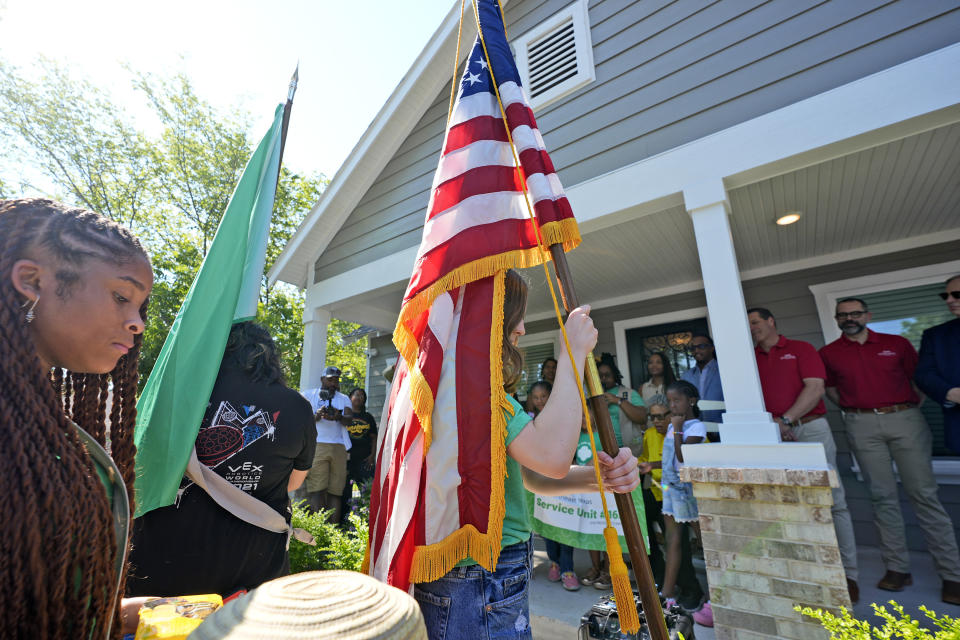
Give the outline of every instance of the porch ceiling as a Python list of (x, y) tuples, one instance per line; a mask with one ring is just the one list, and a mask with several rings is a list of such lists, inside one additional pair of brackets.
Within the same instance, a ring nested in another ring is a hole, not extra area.
[[(749, 271), (960, 228), (960, 124), (952, 124), (731, 190), (729, 194), (732, 232), (741, 271)], [(641, 216), (585, 235), (582, 245), (568, 256), (582, 301), (607, 301), (648, 291), (699, 282), (701, 275), (692, 223), (683, 206)], [(527, 314), (537, 316), (548, 313), (551, 307), (541, 268), (526, 270), (533, 289)], [(376, 308), (396, 317), (404, 286), (397, 286), (362, 300), (364, 309)], [(336, 317), (372, 324), (358, 315), (363, 311), (353, 300), (331, 309)], [(784, 227), (774, 224), (777, 217), (790, 210), (803, 213), (798, 223)]]

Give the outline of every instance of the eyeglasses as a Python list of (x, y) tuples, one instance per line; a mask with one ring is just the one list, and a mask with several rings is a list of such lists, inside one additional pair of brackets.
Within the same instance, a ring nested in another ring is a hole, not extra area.
[(960, 290), (956, 290), (958, 291), (942, 292), (938, 294), (943, 300), (947, 300), (949, 296), (956, 300), (960, 300)]
[(690, 346), (690, 350), (702, 350), (712, 347), (710, 346), (713, 346), (708, 343), (703, 343), (699, 344), (695, 344)]
[(650, 416), (652, 420), (668, 419), (670, 417), (670, 413), (666, 413), (658, 414), (651, 413)]
[(843, 320), (848, 318), (856, 320), (863, 316), (868, 312), (862, 311), (855, 311), (851, 312), (836, 312), (835, 319), (839, 320)]

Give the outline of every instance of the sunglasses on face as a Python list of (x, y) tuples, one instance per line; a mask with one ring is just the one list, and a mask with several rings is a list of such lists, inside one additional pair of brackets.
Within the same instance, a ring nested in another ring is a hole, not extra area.
[(855, 320), (860, 318), (865, 315), (866, 312), (862, 311), (855, 311), (851, 312), (836, 312), (835, 319), (839, 320), (843, 320), (847, 318), (853, 319)]
[(960, 300), (960, 290), (955, 291), (943, 292), (938, 294), (942, 299), (946, 301), (950, 297), (956, 300)]
[(667, 413), (657, 414), (651, 413), (650, 415), (653, 420), (669, 419), (670, 415), (671, 414)]
[(704, 343), (700, 344), (695, 344), (690, 346), (691, 351), (692, 350), (703, 350), (708, 349), (711, 345), (708, 343)]

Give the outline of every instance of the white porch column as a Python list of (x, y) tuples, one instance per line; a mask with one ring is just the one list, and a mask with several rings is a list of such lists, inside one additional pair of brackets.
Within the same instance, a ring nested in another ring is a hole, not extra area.
[(685, 205), (692, 218), (698, 249), (704, 286), (723, 387), (726, 410), (720, 429), (721, 441), (730, 444), (774, 444), (780, 442), (779, 428), (765, 409), (745, 307), (744, 299), (728, 216), (730, 205), (721, 179), (684, 188)]
[(304, 311), (304, 337), (300, 389), (307, 389), (320, 387), (322, 373), (325, 366), (326, 358), (327, 334), (331, 316), (330, 312), (325, 309), (318, 307), (308, 307)]
[(797, 443), (781, 444), (779, 428), (765, 408), (746, 311), (741, 281), (728, 218), (730, 208), (722, 178), (685, 187), (683, 193), (686, 207), (693, 221), (710, 321), (713, 332), (726, 409), (720, 429), (721, 444), (705, 446), (683, 446), (685, 462), (693, 466), (727, 466), (827, 468), (825, 455), (819, 443)]

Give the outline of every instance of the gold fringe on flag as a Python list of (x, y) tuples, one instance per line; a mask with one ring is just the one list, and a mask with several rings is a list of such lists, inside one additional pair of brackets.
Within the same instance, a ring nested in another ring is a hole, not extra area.
[(502, 359), (505, 269), (495, 273), (490, 336), (490, 401), (491, 423), (490, 452), (491, 457), (490, 506), (486, 533), (482, 533), (472, 525), (465, 525), (439, 542), (429, 545), (417, 546), (414, 551), (409, 581), (413, 583), (431, 582), (444, 576), (462, 559), (468, 556), (490, 572), (495, 570), (501, 549), (503, 520), (505, 513), (506, 446), (505, 442), (507, 433), (505, 412), (512, 414), (513, 408), (507, 400), (503, 385)]
[[(428, 452), (432, 437), (431, 420), (434, 399), (430, 388), (418, 367), (419, 344), (411, 329), (419, 315), (428, 311), (437, 298), (446, 292), (472, 282), (504, 272), (509, 269), (520, 269), (540, 265), (544, 259), (549, 260), (549, 254), (541, 253), (539, 246), (526, 249), (518, 249), (482, 258), (460, 266), (440, 278), (403, 305), (394, 332), (394, 343), (407, 365), (411, 376), (411, 401), (424, 433), (424, 453)], [(554, 224), (551, 234), (569, 234), (571, 229), (576, 233), (576, 237), (568, 237), (564, 242), (579, 243), (579, 237), (575, 221), (565, 220)], [(502, 327), (502, 316), (499, 321)]]

